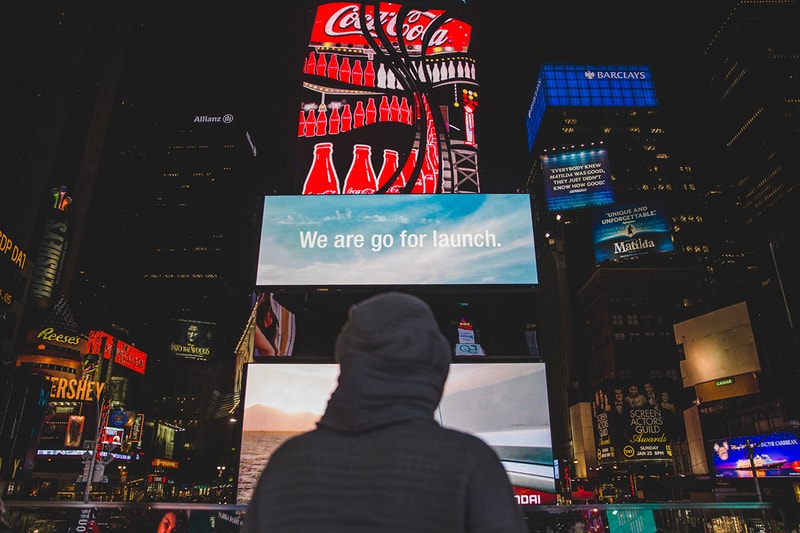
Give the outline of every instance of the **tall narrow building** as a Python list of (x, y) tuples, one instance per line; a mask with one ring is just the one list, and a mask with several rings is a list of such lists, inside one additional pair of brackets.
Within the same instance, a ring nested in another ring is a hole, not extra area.
[(538, 329), (541, 352), (549, 366), (554, 454), (565, 468), (560, 489), (563, 497), (574, 501), (593, 498), (595, 493), (608, 502), (666, 498), (664, 479), (682, 465), (676, 462), (683, 436), (679, 410), (672, 410), (682, 397), (678, 355), (672, 333), (672, 322), (702, 310), (712, 278), (707, 267), (711, 250), (707, 239), (704, 197), (690, 164), (682, 161), (671, 149), (665, 118), (656, 95), (655, 73), (646, 65), (543, 64), (528, 113), (528, 135), (532, 166), (527, 188), (536, 199), (540, 249), (540, 304)]
[[(800, 2), (790, 1), (738, 2), (708, 41), (703, 62), (709, 77), (709, 112), (707, 120), (714, 125), (707, 138), (710, 155), (708, 172), (720, 194), (720, 203), (728, 208), (724, 219), (730, 230), (724, 273), (732, 294), (745, 294), (753, 312), (754, 326), (761, 331), (761, 350), (777, 370), (773, 389), (788, 391), (798, 377), (798, 321), (800, 290), (796, 273), (799, 268), (796, 206), (800, 200), (800, 166), (796, 154), (800, 141), (800, 42), (797, 38), (796, 22), (800, 16)], [(786, 396), (792, 418), (800, 418), (800, 403), (791, 394)]]

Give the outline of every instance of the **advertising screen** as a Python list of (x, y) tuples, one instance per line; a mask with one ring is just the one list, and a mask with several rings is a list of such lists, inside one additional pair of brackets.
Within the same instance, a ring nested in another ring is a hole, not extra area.
[(424, 285), (521, 286), (527, 287), (538, 283), (530, 202), (528, 194), (386, 195), (265, 196), (256, 283), (260, 287), (300, 286), (375, 285), (416, 286)]
[(656, 525), (654, 515), (652, 510), (616, 510), (607, 513), (609, 530), (610, 533), (655, 533), (660, 530)]
[[(713, 459), (713, 465), (716, 477), (723, 478), (752, 478), (754, 469), (759, 477), (791, 477), (800, 476), (800, 445), (797, 434), (785, 432), (734, 437), (728, 439), (712, 442), (710, 454)], [(751, 447), (753, 457), (752, 466), (749, 452)]]
[(289, 356), (293, 354), (294, 343), (296, 333), (294, 313), (279, 303), (272, 292), (258, 292), (253, 295), (254, 299), (255, 315), (253, 357), (276, 356)]
[(663, 209), (652, 203), (633, 203), (613, 206), (603, 209), (598, 209), (594, 212), (593, 227), (595, 258), (598, 263), (608, 259), (621, 259), (654, 252), (672, 252), (674, 248), (668, 219)]
[(213, 348), (215, 328), (215, 323), (194, 320), (174, 319), (174, 328), (173, 339), (170, 343), (170, 351), (176, 356), (185, 359), (189, 359), (205, 361), (209, 359), (213, 354)]
[(541, 68), (526, 119), (526, 126), (528, 137), (528, 150), (532, 150), (547, 107), (658, 107), (658, 102), (652, 75), (648, 65), (627, 65), (543, 64)]
[[(104, 358), (109, 359), (114, 352), (114, 364), (120, 365), (140, 374), (144, 374), (146, 368), (147, 354), (138, 349), (133, 346), (119, 340), (104, 331), (91, 330), (87, 343), (87, 353), (92, 354), (101, 354)], [(85, 362), (84, 377), (91, 373), (92, 371), (90, 362)]]
[(600, 148), (541, 156), (545, 197), (548, 211), (560, 211), (608, 205), (614, 202), (613, 188), (607, 150)]
[(472, 28), (451, 4), (448, 9), (422, 9), (397, 3), (322, 2), (317, 8), (302, 73), (302, 85), (298, 124), (297, 174), (294, 192), (298, 194), (441, 193), (458, 192), (480, 192), (477, 176), (477, 128), (479, 108), (475, 63), (470, 46)]
[(682, 431), (680, 410), (676, 407), (675, 388), (674, 384), (651, 381), (634, 382), (612, 382), (595, 390), (592, 406), (598, 462), (602, 464), (630, 460), (672, 460), (672, 452), (671, 443)]
[[(555, 504), (555, 488), (545, 372), (544, 363), (513, 363), (468, 363), (451, 365), (442, 400), (435, 416), (441, 425), (475, 434), (493, 447), (503, 462), (520, 504)], [(320, 363), (247, 364), (237, 502), (244, 505), (249, 501), (258, 479), (272, 452), (289, 437), (315, 428), (336, 385), (339, 369), (338, 364)]]

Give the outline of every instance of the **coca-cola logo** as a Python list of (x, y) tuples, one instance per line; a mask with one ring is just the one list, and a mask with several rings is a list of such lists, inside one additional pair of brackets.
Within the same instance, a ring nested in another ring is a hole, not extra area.
[[(324, 23), (324, 32), (328, 40), (336, 41), (349, 36), (359, 36), (364, 34), (359, 14), (359, 4), (346, 4), (330, 13)], [(422, 39), (431, 23), (439, 16), (436, 12), (428, 11), (411, 10), (401, 24), (401, 30), (404, 41), (409, 44), (421, 44)], [(398, 20), (397, 11), (388, 11), (383, 4), (379, 13), (379, 21), (382, 28), (390, 39), (396, 40), (398, 35)], [(435, 30), (429, 42), (429, 46), (445, 46), (450, 40), (449, 30), (443, 26)], [(367, 30), (372, 36), (377, 37), (375, 30), (375, 18), (373, 14), (366, 13)], [(321, 17), (325, 16), (321, 12), (317, 21), (322, 23)]]
[(363, 189), (357, 189), (349, 188), (345, 190), (345, 194), (374, 194), (376, 190), (367, 188)]

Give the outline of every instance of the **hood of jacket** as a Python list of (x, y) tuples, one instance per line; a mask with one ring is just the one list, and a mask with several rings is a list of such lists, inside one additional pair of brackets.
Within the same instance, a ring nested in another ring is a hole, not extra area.
[(413, 295), (397, 292), (378, 294), (350, 307), (348, 319), (337, 337), (334, 356), (341, 367), (337, 385), (318, 426), (349, 432), (361, 432), (395, 423), (418, 418), (433, 419), (433, 414), (440, 401), (451, 359), (449, 343), (441, 332), (430, 308), (425, 302)]

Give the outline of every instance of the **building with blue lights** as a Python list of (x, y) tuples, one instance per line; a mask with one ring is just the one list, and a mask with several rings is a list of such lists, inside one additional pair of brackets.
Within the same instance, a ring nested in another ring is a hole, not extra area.
[(634, 411), (621, 404), (632, 390), (649, 391), (649, 410), (655, 412), (663, 394), (680, 405), (683, 394), (678, 351), (674, 342), (673, 323), (703, 312), (713, 287), (703, 190), (690, 164), (681, 161), (670, 145), (665, 116), (656, 93), (655, 76), (648, 65), (544, 64), (540, 69), (526, 119), (530, 165), (526, 188), (534, 198), (539, 233), (539, 343), (548, 368), (554, 455), (569, 468), (562, 476), (561, 495), (574, 501), (584, 488), (617, 501), (672, 499), (673, 495), (664, 480), (689, 470), (690, 458), (680, 414), (635, 428), (662, 442), (644, 446), (620, 427), (632, 425), (614, 418), (615, 400), (621, 416)]

